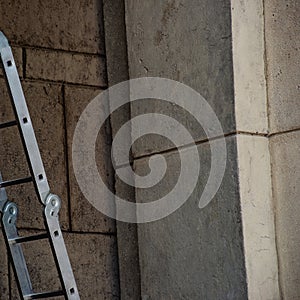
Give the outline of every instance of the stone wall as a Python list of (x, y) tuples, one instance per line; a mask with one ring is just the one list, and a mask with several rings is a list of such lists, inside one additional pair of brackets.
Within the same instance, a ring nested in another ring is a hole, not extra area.
[[(60, 221), (79, 290), (82, 299), (119, 299), (119, 289), (118, 260), (115, 222), (102, 214), (90, 205), (80, 192), (72, 168), (71, 151), (73, 132), (77, 121), (86, 104), (102, 90), (107, 87), (106, 61), (103, 22), (103, 11), (101, 1), (92, 0), (84, 1), (35, 1), (1, 1), (0, 6), (0, 30), (4, 32), (13, 48), (14, 54), (39, 145), (52, 192), (58, 194), (62, 199), (62, 208), (60, 214)], [(30, 234), (42, 231), (43, 225), (41, 209), (31, 184), (24, 184), (20, 187), (7, 189), (9, 197), (18, 204), (20, 211), (18, 226), (21, 235)], [(33, 278), (33, 285), (38, 290), (47, 290), (57, 287), (57, 277), (54, 264), (44, 242), (31, 242), (26, 248), (26, 255)], [(29, 174), (16, 128), (1, 132), (1, 157), (0, 168), (5, 180)], [(19, 299), (16, 288), (12, 271), (7, 260), (6, 252), (1, 236), (0, 300)], [(108, 122), (104, 131), (99, 135), (98, 142), (101, 151), (97, 152), (99, 166), (108, 185), (113, 188), (113, 173), (109, 163), (110, 126)], [(0, 82), (1, 104), (1, 121), (11, 120), (13, 117), (3, 77), (1, 74)]]

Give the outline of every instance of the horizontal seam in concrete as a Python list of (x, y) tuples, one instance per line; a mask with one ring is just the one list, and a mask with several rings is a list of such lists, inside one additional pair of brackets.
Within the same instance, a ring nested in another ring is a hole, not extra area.
[(282, 131), (271, 133), (267, 136), (270, 137), (270, 138), (275, 136), (280, 135), (291, 133), (300, 131), (300, 128), (293, 128), (291, 129)]
[[(173, 153), (176, 151), (187, 149), (195, 145), (197, 146), (215, 140), (219, 139), (223, 137), (228, 137), (233, 136), (237, 133), (236, 132), (232, 132), (232, 133), (225, 134), (224, 136), (219, 136), (212, 138), (208, 139), (208, 138), (202, 140), (196, 141), (193, 143), (183, 145), (178, 147), (174, 147), (166, 149), (159, 151), (154, 152), (147, 154), (140, 155), (133, 158), (134, 162), (135, 161), (156, 155), (161, 155), (166, 154)], [(120, 168), (125, 166), (129, 164), (124, 164), (122, 165), (118, 165), (117, 168)]]
[[(174, 147), (155, 152), (154, 152), (147, 154), (140, 155), (133, 158), (134, 161), (153, 156), (153, 155), (164, 154), (172, 153), (179, 150), (187, 149), (194, 145), (198, 146), (199, 145), (222, 138), (222, 136), (218, 136), (209, 139), (207, 138), (200, 140), (194, 142), (196, 143), (194, 143), (183, 145), (179, 147)], [(225, 134), (224, 135), (225, 138), (234, 136), (239, 135), (245, 135), (263, 137), (268, 138), (268, 134), (259, 133), (255, 133), (239, 131), (236, 131)], [(124, 164), (116, 166), (116, 169), (118, 169), (129, 165), (127, 164)], [(133, 162), (129, 163), (132, 164)]]
[[(225, 134), (223, 135), (225, 136), (218, 136), (207, 139), (209, 138), (206, 138), (201, 140), (195, 141), (195, 145), (199, 145), (212, 141), (217, 140), (223, 137), (225, 137), (225, 138), (237, 135), (247, 135), (251, 136), (268, 137), (268, 135), (267, 134), (259, 133), (255, 133), (240, 131), (235, 131)], [(158, 152), (154, 152), (149, 154), (141, 155), (133, 158), (135, 160), (151, 156), (157, 154), (163, 154), (179, 150), (182, 150), (190, 147), (194, 145), (194, 144), (187, 144), (179, 147), (178, 148), (174, 147)]]
[(268, 133), (251, 132), (243, 131), (236, 131), (237, 136), (238, 135), (242, 135), (257, 136), (264, 137), (268, 137)]
[(90, 56), (99, 57), (105, 58), (106, 57), (104, 53), (93, 53), (81, 51), (69, 50), (53, 48), (44, 47), (40, 46), (33, 46), (25, 44), (10, 44), (11, 47), (17, 48), (21, 48), (35, 50), (35, 49), (40, 50), (55, 52), (67, 53), (68, 54), (86, 55)]

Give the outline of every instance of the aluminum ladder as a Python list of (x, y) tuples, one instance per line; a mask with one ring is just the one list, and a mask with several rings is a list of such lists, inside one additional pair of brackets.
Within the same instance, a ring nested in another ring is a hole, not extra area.
[[(24, 178), (7, 181), (3, 181), (0, 173), (0, 211), (2, 214), (2, 225), (3, 233), (11, 259), (19, 291), (20, 296), (22, 300), (35, 299), (44, 299), (59, 296), (63, 296), (67, 299), (72, 300), (79, 300), (80, 298), (60, 227), (58, 216), (61, 204), (61, 200), (58, 196), (51, 193), (31, 121), (11, 48), (4, 34), (0, 30), (0, 50), (1, 62), (12, 104), (15, 114), (16, 120), (0, 124), (0, 129), (14, 126), (18, 126), (19, 131), (30, 170), (31, 177)], [(61, 290), (45, 292), (34, 292), (22, 248), (22, 243), (39, 240), (48, 238), (61, 283)], [(12, 185), (20, 184), (33, 181), (38, 198), (43, 205), (43, 214), (46, 233), (27, 237), (20, 237), (17, 231), (16, 224), (18, 212), (18, 208), (16, 204), (8, 200), (5, 188)]]

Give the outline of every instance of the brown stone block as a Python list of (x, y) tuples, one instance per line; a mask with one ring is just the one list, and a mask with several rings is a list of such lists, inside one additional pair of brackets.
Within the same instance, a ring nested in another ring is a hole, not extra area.
[[(61, 89), (59, 85), (23, 82), (24, 92), (42, 157), (46, 172), (52, 192), (58, 194), (62, 199), (62, 208), (60, 214), (61, 220), (61, 224), (64, 229), (68, 229), (68, 206), (66, 168), (64, 144), (65, 140), (64, 131), (64, 122)], [(2, 130), (0, 138), (1, 142), (1, 150), (0, 169), (5, 180), (29, 176), (29, 171), (18, 130), (16, 127)], [(37, 198), (32, 183), (6, 188), (10, 199), (18, 204), (20, 213), (18, 223), (18, 227), (35, 228), (43, 228), (42, 208)], [(1, 80), (1, 93), (5, 99), (1, 116), (1, 121), (10, 120), (14, 119), (11, 107), (5, 88), (4, 80)]]
[(0, 28), (7, 36), (10, 42), (25, 45), (60, 49), (83, 52), (96, 53), (104, 53), (104, 39), (101, 1), (93, 0), (84, 1), (80, 0), (71, 1), (55, 0), (46, 1), (36, 0), (31, 1), (5, 1), (0, 3), (1, 18), (0, 19)]
[(67, 234), (65, 237), (71, 263), (81, 299), (119, 299), (118, 265), (116, 238), (108, 235), (82, 234)]
[(33, 79), (44, 79), (54, 81), (62, 81), (64, 82), (98, 86), (106, 86), (106, 69), (105, 60), (102, 56), (79, 54), (74, 54), (62, 52), (44, 50), (34, 49), (26, 49), (27, 58), (26, 71), (26, 76)]
[(0, 300), (5, 300), (9, 299), (9, 284), (8, 265), (8, 261), (7, 257), (5, 244), (2, 232), (2, 229), (0, 232), (0, 252), (1, 250), (0, 263)]

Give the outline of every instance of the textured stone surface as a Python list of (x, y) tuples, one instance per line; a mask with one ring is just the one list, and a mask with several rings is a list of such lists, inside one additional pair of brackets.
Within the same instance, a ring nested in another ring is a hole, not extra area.
[(238, 135), (237, 140), (239, 175), (239, 184), (241, 208), (242, 213), (243, 235), (247, 278), (248, 292), (248, 299), (280, 299), (278, 279), (278, 273), (277, 254), (275, 240), (275, 231), (272, 192), (271, 179), (271, 169), (268, 138), (260, 136)]
[[(19, 75), (22, 79), (23, 75), (23, 63), (22, 52), (22, 48), (16, 47), (12, 47), (12, 50), (15, 62), (16, 62), (16, 66), (18, 70)], [(0, 76), (4, 76), (1, 64), (0, 65)]]
[[(76, 180), (73, 169), (72, 160), (72, 144), (74, 131), (78, 120), (86, 105), (96, 96), (102, 91), (100, 90), (88, 88), (66, 87), (65, 90), (66, 112), (67, 128), (69, 167), (70, 194), (71, 200), (71, 211), (72, 227), (74, 230), (85, 231), (110, 232), (115, 231), (115, 222), (98, 211), (85, 198), (81, 192)], [(110, 189), (112, 189), (113, 179), (112, 167), (110, 163), (110, 146), (109, 125), (107, 124), (100, 132), (97, 139), (96, 158), (99, 171), (104, 181)], [(109, 194), (105, 200), (108, 200)]]
[[(24, 89), (36, 134), (45, 166), (51, 189), (62, 198), (61, 223), (63, 229), (67, 230), (82, 231), (82, 233), (64, 233), (80, 294), (81, 299), (120, 299), (120, 293), (118, 269), (118, 254), (116, 237), (107, 233), (115, 231), (115, 222), (100, 213), (85, 200), (78, 187), (72, 171), (71, 150), (73, 130), (77, 120), (83, 108), (99, 91), (93, 88), (78, 88), (73, 85), (82, 85), (105, 87), (107, 85), (102, 10), (102, 1), (91, 0), (85, 1), (47, 1), (34, 0), (20, 3), (5, 1), (0, 4), (0, 30), (4, 31), (13, 47), (19, 73), (22, 77), (24, 72), (27, 81), (23, 83)], [(46, 242), (26, 244), (25, 253), (36, 290), (58, 289), (59, 285), (55, 267), (48, 255)], [(8, 130), (8, 136), (0, 135), (1, 156), (0, 167), (6, 178), (29, 174), (24, 170), (26, 160), (23, 154), (21, 142), (17, 137), (17, 128)], [(22, 212), (18, 224), (19, 228), (43, 228), (41, 211), (32, 186), (27, 184), (14, 189), (8, 189), (11, 199), (17, 201)], [(99, 134), (97, 145), (97, 162), (103, 176), (109, 187), (113, 190), (113, 174), (109, 161), (110, 129), (108, 125)], [(0, 261), (0, 300), (20, 299), (11, 270), (11, 290), (9, 296), (7, 256), (2, 246), (3, 239), (0, 239), (0, 249), (3, 255)], [(8, 101), (5, 102), (4, 80), (0, 77), (1, 121), (13, 120), (13, 114)], [(21, 234), (35, 233), (35, 230), (21, 230)], [(64, 90), (63, 83), (70, 83), (73, 87), (68, 87)], [(4, 158), (2, 150), (8, 150), (8, 157)], [(106, 233), (104, 235), (87, 233), (89, 231)], [(130, 244), (130, 237), (127, 236), (125, 248)], [(73, 219), (73, 228), (69, 227), (70, 223), (69, 216)], [(70, 214), (68, 199), (72, 201)], [(129, 283), (136, 284), (134, 277)], [(67, 120), (67, 128), (65, 128), (65, 116)], [(25, 66), (23, 71), (22, 61)], [(63, 299), (59, 297), (53, 300)], [(61, 82), (48, 84), (50, 82)]]
[[(198, 148), (201, 159), (201, 172), (196, 189), (186, 203), (174, 213), (163, 219), (152, 223), (138, 225), (138, 237), (140, 249), (140, 256), (142, 295), (146, 299), (245, 299), (247, 294), (243, 247), (238, 185), (237, 180), (236, 143), (234, 138), (227, 138), (227, 144), (228, 158), (226, 172), (221, 187), (212, 201), (204, 209), (199, 209), (198, 202), (206, 182), (210, 167), (210, 149), (207, 143), (202, 144)], [(151, 189), (137, 189), (136, 193), (137, 201), (145, 202), (154, 200), (171, 190), (177, 180), (171, 175), (176, 173), (180, 167), (178, 158), (175, 153), (164, 154), (169, 163), (170, 173), (163, 184)], [(143, 173), (148, 169), (146, 157), (135, 162), (135, 171)]]
[(61, 86), (57, 85), (32, 83), (27, 83), (24, 87), (24, 92), (27, 96), (28, 106), (30, 111), (33, 116), (33, 123), (45, 168), (46, 173), (48, 177), (50, 187), (52, 192), (60, 196), (62, 200), (62, 207), (60, 213), (60, 220), (62, 228), (67, 230), (68, 226), (68, 204), (67, 185), (65, 151), (65, 135), (63, 106), (61, 90)]
[[(68, 205), (66, 173), (64, 125), (62, 95), (60, 86), (46, 83), (33, 83), (25, 82), (23, 84), (24, 92), (42, 157), (46, 172), (52, 192), (58, 194), (62, 200), (62, 208), (60, 213), (62, 229), (68, 228)], [(10, 128), (1, 134), (1, 169), (5, 180), (16, 178), (23, 177), (29, 174), (28, 166), (25, 157), (17, 128)], [(16, 201), (19, 206), (20, 210), (19, 226), (29, 228), (43, 228), (43, 221), (41, 211), (41, 207), (36, 197), (33, 185), (29, 183), (24, 185), (11, 187), (7, 189), (9, 197), (12, 201)], [(8, 97), (4, 80), (1, 80), (1, 92), (3, 96), (3, 108), (1, 117), (1, 121), (10, 120), (14, 119), (10, 103)]]
[(276, 216), (277, 244), (279, 261), (280, 279), (281, 288), (284, 299), (298, 299), (300, 296), (300, 264), (299, 260), (300, 242), (300, 231), (299, 233), (300, 223), (299, 217), (300, 211), (300, 204), (299, 200), (300, 190), (299, 182), (300, 178), (300, 173), (297, 164), (300, 158), (300, 133), (298, 131), (271, 137), (270, 147), (272, 156), (272, 167), (273, 189), (276, 212)]
[(0, 298), (1, 300), (5, 300), (9, 299), (9, 290), (8, 271), (8, 258), (6, 250), (6, 248), (2, 232), (2, 229), (0, 232), (0, 249), (1, 253), (0, 262)]
[(267, 0), (265, 5), (266, 21), (266, 43), (268, 71), (269, 116), (270, 120), (270, 128), (271, 132), (275, 132), (289, 130), (300, 127), (300, 104), (299, 100), (300, 94), (299, 71), (300, 49), (300, 21), (299, 17), (300, 13), (299, 1), (295, 0), (282, 1), (278, 0)]
[(116, 242), (116, 238), (108, 235), (83, 234), (66, 234), (66, 243), (69, 253), (70, 259), (73, 269), (81, 299), (120, 299), (119, 294), (118, 267), (118, 263)]
[(26, 52), (27, 57), (26, 62), (26, 76), (32, 79), (44, 79), (54, 81), (62, 81), (71, 83), (75, 83), (98, 86), (106, 86), (106, 78), (105, 59), (101, 56), (78, 54), (35, 49), (27, 49)]
[[(29, 174), (28, 170), (27, 170), (25, 154), (24, 154), (21, 141), (17, 127), (10, 127), (12, 128), (2, 129), (1, 136), (0, 135), (1, 141), (0, 145), (1, 149), (1, 165), (0, 169), (2, 173), (4, 180), (6, 180), (18, 177)], [(15, 120), (15, 115), (14, 115), (10, 99), (6, 85), (5, 79), (0, 79), (1, 112), (0, 121), (2, 123), (9, 121)]]
[[(235, 130), (232, 62), (230, 1), (189, 0), (149, 1), (137, 6), (135, 1), (126, 1), (126, 15), (129, 73), (131, 78), (147, 76), (156, 76), (169, 78), (184, 83), (196, 90), (205, 98), (215, 111), (221, 122), (225, 133)], [(149, 107), (163, 113), (172, 112), (176, 114), (176, 107), (166, 106), (162, 111), (161, 106), (150, 104), (132, 107), (132, 114), (143, 114)], [(151, 145), (148, 152), (170, 148), (169, 144), (161, 143), (160, 139), (156, 140), (149, 136), (145, 144)], [(196, 136), (197, 141), (206, 137), (192, 121), (188, 120), (187, 128), (191, 130)], [(144, 154), (146, 150), (142, 147), (136, 147), (136, 155)], [(181, 115), (180, 110), (176, 115)]]
[(80, 51), (92, 53), (104, 53), (104, 44), (101, 1), (93, 0), (84, 1), (82, 0), (68, 1), (60, 0), (59, 1), (51, 0), (46, 2), (41, 0), (35, 0), (31, 1), (24, 1), (20, 2), (12, 1), (2, 1), (0, 5), (1, 16), (0, 23), (0, 27), (12, 42), (20, 44), (41, 47), (54, 48), (75, 51)]

